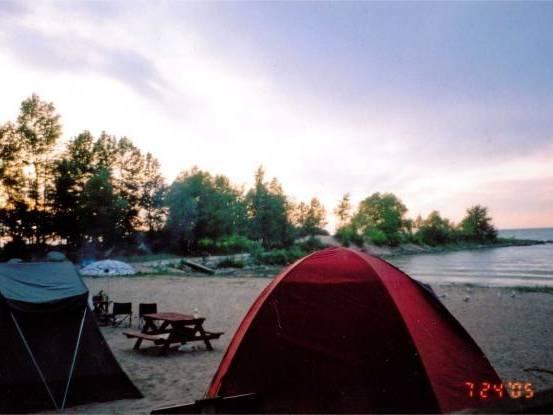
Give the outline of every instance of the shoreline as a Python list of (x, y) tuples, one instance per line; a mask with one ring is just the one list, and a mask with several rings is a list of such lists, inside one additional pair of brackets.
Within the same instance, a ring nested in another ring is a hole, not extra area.
[(397, 247), (385, 247), (373, 245), (366, 245), (358, 249), (360, 249), (368, 254), (380, 256), (385, 259), (391, 257), (409, 255), (435, 254), (464, 251), (499, 248), (519, 247), (552, 244), (553, 241), (546, 241), (522, 239), (512, 239), (500, 238), (498, 241), (489, 243), (454, 243), (436, 246), (422, 245), (411, 243), (402, 244)]
[[(126, 277), (132, 279), (162, 279), (166, 278), (189, 279), (208, 279), (212, 278), (220, 280), (234, 280), (269, 281), (276, 277), (288, 267), (288, 266), (255, 266), (238, 269), (227, 268), (218, 270), (215, 274), (208, 275), (203, 273), (177, 270), (171, 271), (149, 272), (142, 272), (135, 275)], [(459, 287), (472, 288), (495, 289), (508, 289), (522, 293), (531, 292), (553, 294), (553, 285), (541, 284), (537, 284), (533, 281), (524, 282), (519, 279), (512, 281), (512, 284), (491, 284), (486, 281), (473, 280), (469, 281), (454, 281), (446, 279), (442, 280), (434, 279), (430, 281), (422, 280), (419, 278), (410, 276), (415, 280), (438, 287)], [(99, 281), (107, 279), (104, 277), (85, 277), (90, 279)]]

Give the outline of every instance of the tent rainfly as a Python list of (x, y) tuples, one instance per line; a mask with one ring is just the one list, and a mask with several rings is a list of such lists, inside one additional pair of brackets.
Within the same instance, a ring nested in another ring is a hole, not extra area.
[(38, 263), (0, 264), (0, 360), (0, 413), (17, 413), (46, 410), (62, 410), (67, 407), (87, 403), (133, 398), (142, 398), (141, 394), (120, 367), (103, 337), (87, 304), (88, 290), (70, 262), (49, 263)]
[(384, 260), (344, 248), (331, 248), (314, 253), (297, 262), (273, 280), (252, 305), (232, 340), (208, 390), (207, 397), (213, 402), (233, 402), (230, 397), (256, 395), (259, 412), (317, 413), (446, 413), (487, 403), (469, 395), (465, 382), (500, 384), (498, 376), (481, 350), (457, 320), (453, 317), (432, 292)]

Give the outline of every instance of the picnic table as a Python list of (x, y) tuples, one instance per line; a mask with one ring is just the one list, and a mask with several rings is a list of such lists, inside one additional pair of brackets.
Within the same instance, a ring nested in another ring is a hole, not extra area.
[(143, 314), (145, 323), (141, 331), (129, 331), (122, 333), (128, 338), (137, 338), (133, 349), (138, 350), (144, 340), (151, 341), (156, 345), (161, 346), (161, 354), (166, 354), (171, 345), (177, 343), (184, 344), (194, 341), (203, 341), (209, 351), (213, 350), (210, 340), (217, 339), (224, 333), (206, 331), (203, 327), (205, 317), (196, 317), (174, 312), (160, 312), (160, 313)]

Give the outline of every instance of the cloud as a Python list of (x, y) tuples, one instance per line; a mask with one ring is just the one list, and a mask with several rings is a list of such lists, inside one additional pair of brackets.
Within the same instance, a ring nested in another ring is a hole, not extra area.
[(29, 11), (26, 5), (19, 1), (11, 0), (3, 0), (0, 6), (0, 18), (15, 18), (19, 16), (23, 15)]
[[(85, 128), (131, 137), (143, 150), (153, 152), (160, 160), (169, 181), (180, 171), (195, 166), (228, 176), (237, 183), (250, 183), (257, 165), (265, 165), (268, 176), (278, 176), (289, 194), (302, 201), (318, 195), (330, 211), (344, 192), (351, 192), (354, 203), (377, 191), (393, 191), (409, 206), (411, 216), (435, 209), (458, 221), (468, 203), (499, 204), (494, 183), (501, 179), (508, 183), (526, 181), (539, 187), (553, 156), (548, 146), (553, 136), (553, 100), (545, 94), (519, 93), (519, 88), (489, 91), (469, 84), (470, 93), (447, 77), (432, 84), (433, 71), (425, 72), (434, 54), (440, 55), (441, 40), (420, 58), (420, 43), (410, 44), (411, 50), (402, 50), (401, 37), (394, 37), (398, 50), (388, 48), (390, 42), (384, 37), (378, 41), (376, 59), (371, 41), (358, 43), (358, 38), (369, 39), (360, 17), (355, 30), (348, 33), (349, 21), (340, 5), (331, 5), (324, 21), (335, 24), (334, 8), (340, 10), (344, 27), (333, 27), (329, 33), (308, 4), (293, 10), (295, 21), (286, 20), (290, 11), (285, 3), (277, 7), (289, 10), (275, 27), (267, 18), (272, 5), (262, 5), (263, 12), (243, 13), (246, 6), (180, 3), (88, 2), (33, 2), (31, 7), (11, 6), (10, 17), (0, 25), (0, 64), (5, 79), (12, 79), (2, 89), (1, 114), (32, 92), (56, 104), (69, 137)], [(302, 13), (309, 13), (312, 24), (307, 35), (302, 29)], [(378, 84), (375, 73), (398, 81)], [(423, 77), (414, 79), (408, 71), (411, 66)], [(388, 25), (385, 34), (396, 33), (398, 25)], [(433, 39), (433, 28), (427, 25), (424, 36)], [(326, 42), (330, 42), (335, 55), (326, 54)], [(437, 64), (451, 69), (453, 63), (446, 61)], [(395, 57), (409, 57), (396, 65)], [(456, 82), (463, 79), (462, 72), (456, 72)], [(410, 22), (417, 28), (418, 18)], [(229, 13), (236, 19), (229, 23)]]
[[(78, 33), (60, 32), (56, 29), (50, 31), (37, 29), (25, 23), (25, 19), (15, 19), (5, 25), (0, 39), (5, 49), (20, 61), (22, 65), (31, 66), (38, 70), (45, 70), (49, 72), (86, 73), (96, 73), (116, 79), (140, 94), (153, 99), (159, 99), (168, 85), (161, 75), (152, 61), (141, 53), (130, 48), (123, 48), (115, 46), (107, 46), (90, 37), (86, 37)], [(20, 16), (27, 17), (30, 15), (20, 12)]]

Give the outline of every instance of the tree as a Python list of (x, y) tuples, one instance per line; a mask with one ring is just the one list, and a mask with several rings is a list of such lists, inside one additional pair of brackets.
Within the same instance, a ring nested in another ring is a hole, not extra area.
[(116, 137), (109, 135), (104, 130), (94, 144), (94, 160), (95, 168), (98, 169), (102, 167), (107, 169), (111, 173), (114, 167), (116, 162), (118, 149), (117, 141)]
[(246, 212), (241, 191), (233, 187), (229, 180), (224, 176), (213, 176), (194, 167), (191, 171), (181, 173), (170, 186), (166, 199), (169, 211), (166, 228), (176, 241), (177, 249), (182, 252), (188, 252), (197, 248), (199, 240), (206, 239), (214, 241), (224, 237), (245, 232), (246, 224)]
[(160, 165), (157, 159), (153, 157), (151, 153), (147, 153), (143, 165), (143, 170), (142, 174), (143, 178), (140, 206), (142, 208), (144, 217), (143, 222), (147, 231), (152, 232), (160, 231), (166, 218), (167, 210), (164, 205), (164, 200), (166, 188), (164, 179), (160, 172)]
[[(56, 143), (61, 134), (61, 124), (53, 104), (43, 101), (34, 93), (30, 98), (23, 101), (15, 124), (8, 123), (0, 128), (0, 151), (2, 155), (2, 165), (1, 169), (3, 191), (6, 195), (6, 200), (2, 214), (5, 225), (11, 235), (21, 237), (21, 229), (27, 240), (40, 244), (44, 241), (49, 230), (51, 211), (50, 206), (53, 182), (52, 170), (54, 153)], [(14, 220), (13, 215), (14, 211), (18, 211), (18, 218)]]
[(12, 209), (17, 201), (23, 202), (24, 198), (25, 176), (23, 171), (24, 165), (22, 157), (23, 150), (21, 141), (14, 124), (10, 122), (0, 126), (0, 178), (2, 194), (0, 196), (3, 203), (3, 208)]
[(293, 228), (290, 218), (290, 213), (291, 207), (279, 183), (274, 177), (270, 183), (265, 182), (264, 177), (265, 172), (260, 166), (255, 173), (255, 185), (247, 194), (245, 198), (250, 222), (249, 238), (260, 241), (265, 248), (281, 247), (289, 245), (293, 241), (292, 232)]
[(347, 224), (351, 218), (351, 212), (352, 208), (350, 200), (350, 193), (345, 193), (339, 203), (335, 209), (334, 212), (338, 220), (337, 228), (340, 228), (347, 225)]
[(102, 248), (108, 248), (112, 247), (122, 240), (125, 235), (125, 224), (126, 202), (114, 192), (112, 183), (111, 174), (105, 167), (101, 167), (86, 183), (84, 188), (82, 197), (83, 211), (83, 219), (86, 229), (86, 240)]
[(14, 240), (23, 241), (23, 238), (28, 237), (31, 231), (31, 226), (27, 219), (28, 213), (28, 206), (25, 194), (25, 181), (24, 166), (22, 155), (21, 141), (16, 131), (16, 127), (13, 123), (9, 122), (4, 125), (0, 126), (0, 220), (2, 227), (2, 236), (7, 236)]
[(453, 241), (453, 227), (449, 220), (440, 216), (439, 212), (435, 211), (432, 211), (425, 220), (417, 218), (418, 228), (416, 234), (416, 238), (422, 242), (433, 246), (447, 243)]
[(350, 198), (350, 194), (346, 192), (334, 210), (334, 213), (338, 219), (335, 236), (343, 245), (348, 246), (353, 243), (359, 246), (363, 246), (363, 237), (359, 230), (357, 229), (356, 224), (353, 220), (351, 203)]
[(360, 204), (357, 212), (352, 219), (352, 223), (356, 229), (377, 244), (387, 244), (392, 246), (396, 246), (401, 242), (404, 225), (403, 217), (407, 211), (405, 205), (394, 195), (390, 193), (376, 193), (363, 200)]
[(53, 151), (57, 141), (61, 134), (61, 125), (53, 104), (41, 101), (38, 95), (34, 94), (29, 98), (23, 101), (20, 108), (20, 113), (17, 119), (17, 131), (25, 157), (25, 163), (30, 169), (29, 186), (34, 211), (43, 211), (46, 204), (46, 194), (51, 181), (51, 172)]
[[(292, 206), (292, 220), (295, 226), (296, 226), (300, 228), (300, 232), (301, 234), (301, 229), (305, 221), (308, 213), (309, 207), (306, 203), (302, 201), (298, 204)], [(305, 235), (300, 235), (303, 236)]]
[(189, 253), (196, 241), (194, 231), (198, 221), (199, 213), (198, 203), (199, 201), (199, 188), (203, 180), (202, 173), (193, 169), (190, 173), (186, 172), (181, 173), (170, 186), (167, 194), (166, 201), (168, 208), (168, 219), (166, 225), (166, 229), (171, 236), (172, 243), (181, 253)]
[(127, 137), (123, 137), (117, 141), (115, 152), (105, 158), (106, 162), (111, 161), (111, 174), (114, 191), (124, 203), (124, 211), (123, 224), (125, 237), (130, 243), (135, 232), (142, 224), (139, 215), (141, 211), (140, 203), (142, 198), (142, 184), (145, 180), (143, 176), (144, 160), (140, 150)]
[(295, 220), (300, 229), (300, 235), (302, 236), (306, 235), (313, 237), (318, 234), (324, 234), (325, 232), (323, 228), (326, 224), (326, 211), (324, 207), (317, 198), (312, 198), (309, 204), (302, 202), (295, 208)]
[(460, 223), (459, 227), (461, 234), (465, 239), (480, 242), (487, 242), (497, 240), (497, 231), (491, 222), (492, 218), (488, 216), (488, 208), (480, 205), (476, 205), (467, 209), (466, 215)]
[(68, 143), (61, 159), (56, 162), (54, 169), (54, 187), (55, 187), (53, 208), (54, 216), (55, 233), (66, 240), (69, 246), (76, 248), (80, 246), (87, 232), (86, 226), (85, 213), (83, 209), (83, 192), (87, 182), (95, 172), (94, 138), (89, 131), (84, 131)]

